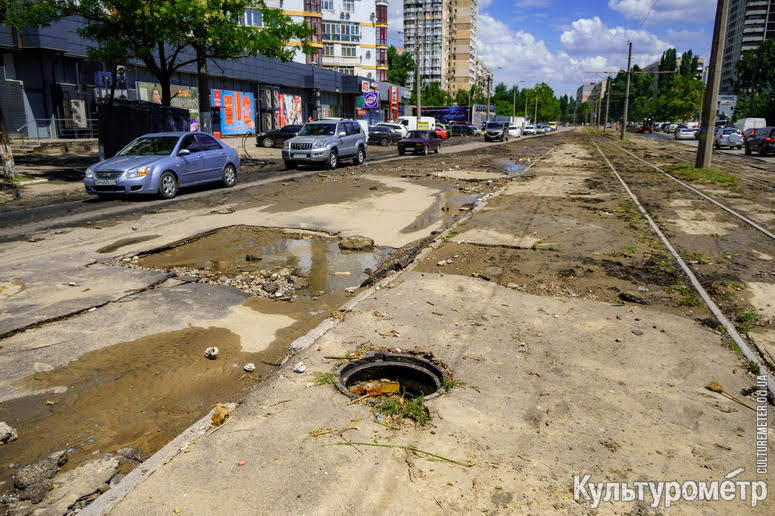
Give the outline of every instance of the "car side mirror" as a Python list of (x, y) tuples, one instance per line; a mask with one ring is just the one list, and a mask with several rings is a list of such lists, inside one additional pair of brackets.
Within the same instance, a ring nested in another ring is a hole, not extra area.
[(347, 135), (348, 134), (344, 131), (340, 131), (338, 134), (339, 137), (343, 137)]
[(186, 156), (191, 154), (191, 151), (188, 149), (182, 149), (178, 152), (178, 156)]

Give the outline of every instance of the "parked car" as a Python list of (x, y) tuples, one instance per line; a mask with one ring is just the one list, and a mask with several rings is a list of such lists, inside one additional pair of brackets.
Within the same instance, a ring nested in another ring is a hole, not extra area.
[(442, 139), (446, 139), (450, 136), (448, 132), (443, 125), (441, 125), (437, 124), (434, 128), (435, 133)]
[(412, 152), (415, 154), (428, 154), (432, 151), (438, 153), (441, 147), (442, 141), (441, 137), (434, 131), (422, 130), (410, 131), (407, 137), (399, 141), (397, 145), (399, 154), (403, 155), (407, 152)]
[(478, 131), (476, 127), (472, 124), (464, 123), (454, 123), (450, 125), (450, 136), (460, 136), (475, 135)]
[(485, 142), (497, 140), (504, 141), (508, 141), (509, 137), (509, 126), (507, 123), (499, 122), (490, 122), (486, 124), (485, 129), (484, 140)]
[(388, 146), (402, 139), (401, 131), (385, 126), (377, 125), (369, 128), (369, 132), (368, 143), (371, 145), (375, 145)]
[(508, 128), (508, 131), (509, 137), (517, 138), (521, 137), (521, 128), (516, 126), (511, 126), (511, 124)]
[(396, 130), (400, 132), (401, 137), (406, 137), (408, 133), (408, 130), (406, 126), (398, 123), (386, 122), (377, 123), (376, 126), (387, 127), (391, 129)]
[(557, 131), (557, 122), (552, 121), (547, 124), (551, 131)]
[(256, 135), (256, 146), (269, 148), (282, 145), (285, 141), (298, 135), (298, 133), (303, 126), (301, 125), (287, 125), (281, 128), (263, 132)]
[(533, 135), (537, 134), (536, 131), (536, 127), (533, 125), (528, 125), (526, 126), (525, 126), (523, 134), (526, 135)]
[(743, 148), (743, 141), (742, 132), (738, 129), (734, 127), (725, 127), (723, 128), (717, 128), (714, 137), (714, 148), (727, 147), (741, 149)]
[(694, 130), (687, 128), (689, 127), (680, 128), (675, 130), (674, 137), (675, 140), (691, 140), (695, 139)]
[(763, 128), (757, 128), (753, 136), (749, 137), (745, 144), (745, 154), (750, 155), (754, 151), (761, 156), (765, 156), (775, 151), (775, 127), (767, 127)]
[(743, 131), (743, 142), (744, 144), (754, 137), (759, 133), (767, 132), (766, 131), (771, 128), (767, 127), (762, 128), (750, 128)]
[(549, 133), (551, 130), (548, 125), (543, 123), (540, 123), (536, 125), (536, 133), (538, 134), (542, 134)]
[(361, 165), (365, 160), (368, 146), (367, 137), (358, 121), (345, 119), (337, 119), (312, 122), (305, 124), (297, 136), (286, 141), (283, 148), (282, 154), (286, 169), (294, 169), (299, 165), (321, 164), (331, 170), (336, 169), (342, 159), (352, 158), (354, 165)]
[(163, 132), (143, 135), (132, 141), (114, 156), (89, 167), (85, 170), (84, 185), (87, 193), (103, 197), (108, 195), (153, 194), (166, 199), (174, 197), (182, 187), (211, 182), (220, 182), (228, 188), (235, 185), (240, 168), (240, 160), (236, 150), (208, 134), (196, 132)]

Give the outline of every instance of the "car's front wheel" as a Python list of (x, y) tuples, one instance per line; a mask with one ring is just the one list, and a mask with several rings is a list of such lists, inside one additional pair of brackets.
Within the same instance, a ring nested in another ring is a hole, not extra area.
[(357, 166), (363, 164), (365, 160), (365, 152), (363, 148), (364, 147), (359, 146), (356, 155), (353, 159), (353, 164)]
[(441, 145), (438, 145), (434, 150), (434, 151), (437, 155), (440, 151)]
[(273, 139), (269, 137), (266, 137), (262, 139), (262, 145), (266, 148), (270, 148), (274, 146), (274, 142)]
[(295, 170), (297, 167), (297, 163), (290, 161), (284, 161), (285, 168), (288, 170)]
[(750, 148), (747, 144), (745, 147), (745, 154), (747, 155), (751, 155), (752, 153)]
[(166, 171), (161, 175), (159, 182), (159, 196), (163, 199), (169, 199), (174, 198), (177, 193), (178, 188), (178, 184), (177, 180), (175, 176), (172, 172)]
[(233, 187), (236, 183), (237, 179), (237, 175), (235, 167), (231, 164), (227, 164), (224, 168), (222, 178), (222, 183), (224, 187)]
[(384, 147), (387, 147), (389, 144), (390, 143), (388, 139), (386, 138), (382, 138), (384, 139), (380, 140), (380, 145)]
[(333, 170), (337, 168), (339, 163), (338, 162), (338, 155), (336, 150), (331, 150), (330, 154), (326, 162), (326, 168), (329, 170)]
[(423, 155), (427, 156), (428, 154), (429, 156), (429, 146), (425, 145), (423, 149)]

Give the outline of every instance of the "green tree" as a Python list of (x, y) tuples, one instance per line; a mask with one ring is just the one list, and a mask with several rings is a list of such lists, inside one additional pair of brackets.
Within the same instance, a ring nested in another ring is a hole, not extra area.
[(409, 72), (414, 69), (415, 63), (412, 55), (406, 52), (400, 53), (394, 46), (390, 46), (387, 53), (388, 61), (388, 81), (394, 84), (406, 87), (408, 80)]
[(704, 86), (701, 80), (679, 74), (675, 77), (670, 90), (664, 94), (660, 96), (658, 100), (660, 117), (671, 120), (690, 120), (700, 115)]
[(745, 95), (753, 93), (761, 93), (767, 90), (775, 88), (775, 40), (770, 39), (762, 43), (757, 49), (744, 51), (740, 59), (736, 65), (736, 77), (734, 88), (738, 95)]
[(672, 72), (676, 72), (678, 68), (677, 63), (677, 52), (675, 48), (671, 48), (663, 52), (658, 69), (661, 72), (670, 72), (658, 74), (657, 82), (660, 93), (664, 92), (670, 89), (674, 75)]
[(683, 53), (681, 59), (681, 63), (678, 71), (680, 75), (685, 77), (696, 78), (697, 76), (697, 69), (699, 64), (699, 60), (697, 56), (693, 55), (692, 49), (687, 51)]

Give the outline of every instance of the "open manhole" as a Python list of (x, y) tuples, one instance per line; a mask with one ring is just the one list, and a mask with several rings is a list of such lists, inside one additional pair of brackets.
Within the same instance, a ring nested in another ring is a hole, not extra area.
[(441, 369), (429, 361), (409, 355), (379, 352), (351, 362), (342, 367), (335, 384), (339, 391), (352, 398), (360, 397), (350, 389), (364, 382), (386, 380), (399, 384), (401, 393), (412, 397), (423, 396), (426, 400), (438, 396), (444, 379), (444, 375)]

